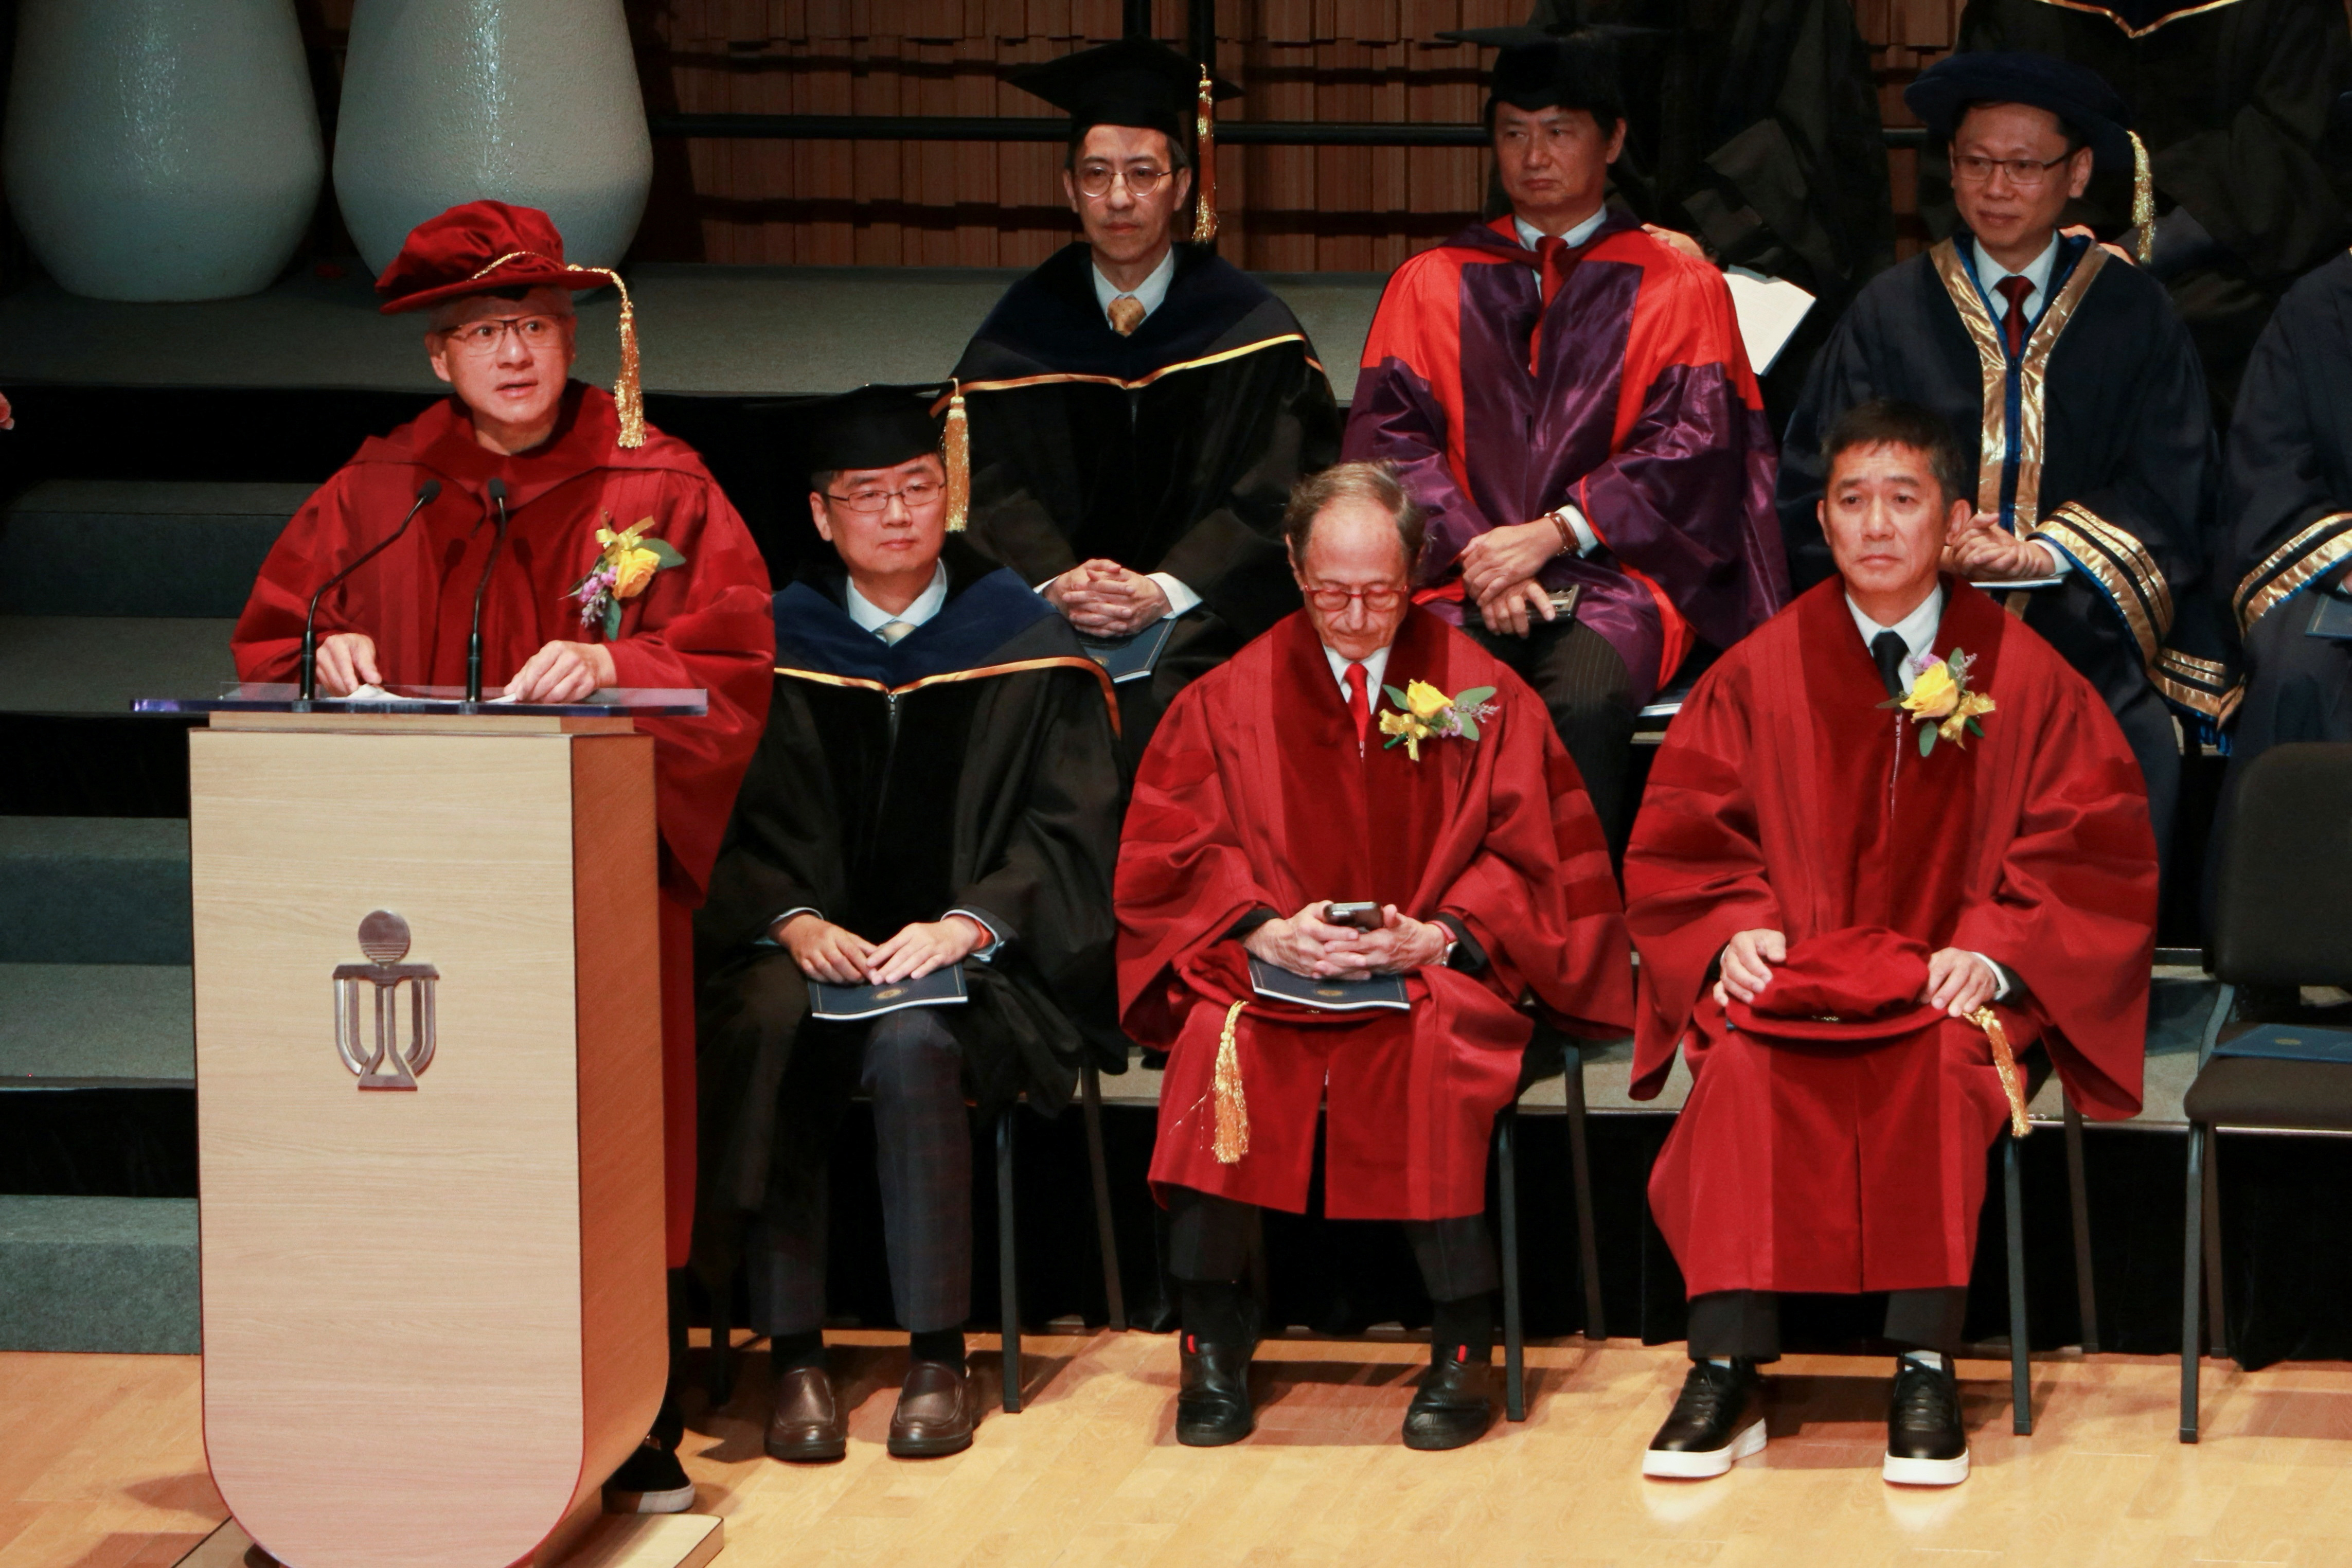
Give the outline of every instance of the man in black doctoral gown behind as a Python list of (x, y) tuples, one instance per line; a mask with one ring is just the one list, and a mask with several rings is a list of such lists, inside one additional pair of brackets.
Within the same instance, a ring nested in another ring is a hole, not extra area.
[[(993, 565), (949, 531), (948, 483), (933, 404), (943, 389), (867, 387), (814, 413), (809, 466), (813, 517), (839, 556), (774, 595), (777, 656), (772, 702), (697, 927), (709, 972), (703, 1000), (703, 1212), (698, 1249), (706, 1278), (730, 1279), (739, 1248), (750, 1266), (755, 1326), (771, 1337), (777, 1387), (766, 1448), (787, 1461), (841, 1458), (846, 1437), (824, 1352), (828, 1149), (846, 1101), (860, 1087), (872, 1099), (892, 1300), (911, 1338), (909, 1367), (890, 1430), (889, 1451), (907, 1458), (952, 1453), (970, 1445), (976, 1407), (965, 1376), (963, 1331), (971, 1297), (970, 1100), (988, 1115), (1023, 1091), (1047, 1111), (1067, 1101), (1089, 1048), (1118, 1071), (1125, 1055), (1111, 1031), (1113, 919), (1109, 894), (1123, 786), (1107, 678), (1056, 614), (1013, 572)], [(812, 1019), (812, 981), (858, 988), (873, 1011), (853, 1023)], [(887, 1010), (901, 984), (952, 969), (968, 1000)]]
[(1285, 562), (1277, 524), (1294, 481), (1337, 460), (1341, 426), (1328, 378), (1300, 325), (1281, 300), (1213, 252), (1213, 149), (1199, 153), (1202, 201), (1190, 244), (1173, 237), (1197, 178), (1183, 123), (1232, 90), (1159, 44), (1129, 39), (1014, 72), (1014, 82), (1073, 114), (1064, 186), (1086, 234), (1011, 288), (974, 335), (955, 372), (968, 411), (973, 467), (971, 541), (1024, 575), (1090, 641), (1120, 639), (1173, 622), (1152, 672), (1118, 685), (1128, 758), (1138, 759), (1169, 700), (1300, 603)]
[(2125, 106), (2093, 73), (2061, 60), (2017, 54), (1948, 56), (1912, 83), (1906, 100), (1952, 150), (1965, 229), (1872, 281), (1822, 352), (1784, 440), (1777, 500), (1800, 592), (1833, 571), (1816, 513), (1823, 488), (1822, 434), (1843, 412), (1876, 398), (1907, 399), (1940, 413), (1976, 461), (1975, 519), (1948, 547), (1946, 568), (1984, 584), (2057, 578), (2054, 585), (2009, 592), (2008, 603), (2107, 700), (2142, 767), (2159, 853), (2168, 848), (2181, 768), (2171, 706), (2213, 722), (2227, 714), (2233, 653), (2205, 573), (2214, 446), (2203, 379), (2193, 347), (2160, 284), (2110, 251), (2055, 226), (2071, 194), (2082, 191), (2096, 165), (2130, 164)]

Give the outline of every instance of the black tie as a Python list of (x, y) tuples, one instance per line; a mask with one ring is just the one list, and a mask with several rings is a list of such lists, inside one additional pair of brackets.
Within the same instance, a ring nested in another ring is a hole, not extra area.
[(1901, 665), (1907, 653), (1907, 645), (1899, 633), (1884, 630), (1873, 638), (1870, 648), (1890, 697), (1899, 698), (1905, 694), (1901, 679)]

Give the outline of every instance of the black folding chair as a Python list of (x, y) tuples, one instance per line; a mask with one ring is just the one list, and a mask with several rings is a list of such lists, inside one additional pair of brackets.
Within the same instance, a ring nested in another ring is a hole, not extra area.
[[(1585, 1308), (1582, 1335), (1594, 1343), (1607, 1339), (1598, 1262), (1596, 1226), (1591, 1174), (1582, 1052), (1577, 1044), (1538, 1023), (1522, 1073), (1519, 1094), (1556, 1075), (1563, 1078), (1570, 1171), (1570, 1204)], [(1515, 1423), (1527, 1418), (1517, 1150), (1520, 1107), (1517, 1100), (1497, 1114), (1495, 1131), (1501, 1254), (1507, 1417)]]
[(2235, 1018), (2245, 987), (2352, 986), (2352, 923), (2344, 916), (2342, 890), (2352, 875), (2352, 835), (2345, 831), (2347, 803), (2352, 801), (2352, 744), (2297, 743), (2274, 747), (2246, 768), (2227, 831), (2213, 910), (2213, 973), (2222, 984), (2194, 1081), (2183, 1100), (2189, 1125), (2186, 1191), (2179, 1441), (2199, 1441), (2199, 1371), (2206, 1331), (2215, 1358), (2228, 1354), (2220, 1227), (2218, 1134), (2222, 1131), (2352, 1137), (2352, 1062), (2223, 1054), (2218, 1048), (2263, 1031), (2268, 1049), (2308, 1050), (2331, 1045), (2352, 1051), (2352, 1030), (2301, 1026), (2284, 1006), (2287, 1021)]

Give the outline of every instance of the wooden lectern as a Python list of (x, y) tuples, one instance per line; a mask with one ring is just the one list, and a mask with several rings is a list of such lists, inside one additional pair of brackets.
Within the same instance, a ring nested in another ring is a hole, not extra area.
[[(556, 1563), (577, 1550), (596, 1562), (702, 1563), (718, 1550), (715, 1519), (601, 1520), (600, 1485), (649, 1431), (664, 1391), (667, 1351), (653, 742), (628, 718), (516, 712), (217, 712), (189, 738), (201, 1199), (205, 1436), (212, 1476), (235, 1518), (186, 1561), (248, 1562), (245, 1540), (294, 1568), (494, 1568)], [(667, 1556), (629, 1547), (630, 1532), (695, 1542)]]

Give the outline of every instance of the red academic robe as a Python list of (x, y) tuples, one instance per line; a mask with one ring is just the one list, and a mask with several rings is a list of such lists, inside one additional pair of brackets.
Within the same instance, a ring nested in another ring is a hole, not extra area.
[(307, 601), (320, 584), (395, 527), (427, 477), (444, 486), (399, 540), (325, 597), (319, 609), (318, 633), (361, 631), (374, 638), (379, 670), (389, 684), (463, 686), (473, 600), (496, 531), (486, 483), (505, 479), (510, 530), (483, 609), (483, 689), (492, 694), (549, 640), (595, 641), (566, 592), (600, 555), (594, 531), (654, 519), (649, 533), (686, 557), (627, 602), (612, 652), (619, 687), (707, 689), (707, 717), (638, 720), (654, 737), (660, 860), (667, 1238), (671, 1267), (683, 1266), (692, 1217), (695, 1119), (691, 910), (700, 901), (735, 794), (763, 727), (772, 683), (773, 630), (766, 566), (741, 520), (690, 447), (649, 427), (643, 447), (620, 448), (614, 401), (604, 390), (572, 383), (554, 437), (529, 453), (505, 458), (479, 447), (463, 407), (446, 399), (383, 438), (372, 439), (310, 499), (273, 546), (231, 640), (239, 677), (246, 681), (294, 681)]
[[(1362, 744), (1310, 620), (1295, 613), (1176, 698), (1145, 753), (1128, 813), (1116, 881), (1122, 1025), (1134, 1039), (1169, 1052), (1150, 1179), (1297, 1213), (1305, 1209), (1319, 1107), (1328, 1103), (1326, 1212), (1332, 1217), (1433, 1219), (1483, 1212), (1486, 1145), (1494, 1114), (1512, 1098), (1532, 1024), (1522, 996), (1565, 1031), (1601, 1037), (1622, 1033), (1632, 1008), (1629, 953), (1605, 842), (1577, 773), (1533, 692), (1466, 637), (1415, 608), (1393, 643), (1383, 680), (1400, 689), (1419, 679), (1450, 694), (1489, 685), (1497, 709), (1476, 740), (1424, 741), (1418, 763), (1374, 731)], [(1253, 993), (1244, 947), (1225, 935), (1239, 919), (1263, 907), (1287, 916), (1315, 899), (1381, 900), (1420, 920), (1452, 914), (1486, 958), (1475, 974), (1432, 965), (1409, 976), (1410, 1012), (1328, 1014), (1270, 1001)], [(1250, 1150), (1234, 1164), (1213, 1155), (1213, 1065), (1231, 1002), (1249, 1003), (1235, 1026)]]
[(1692, 1094), (1652, 1173), (1650, 1205), (1694, 1295), (1732, 1289), (1839, 1292), (1964, 1286), (1971, 1268), (1989, 1148), (2008, 1113), (1985, 1037), (1976, 1024), (1948, 1018), (1913, 1035), (1876, 1044), (1769, 1044), (1730, 1028), (1711, 994), (1711, 967), (1734, 932), (1776, 928), (1791, 941), (1864, 924), (1989, 955), (2021, 978), (2024, 996), (1996, 1008), (2016, 1049), (2039, 1042), (2086, 1115), (2120, 1120), (2138, 1110), (2158, 864), (2137, 766), (2105, 702), (2042, 638), (1979, 592), (1949, 577), (1934, 652), (1974, 655), (1970, 688), (1995, 700), (1981, 736), (1919, 756), (1914, 721), (1881, 706), (1886, 693), (1835, 578), (1813, 588), (1702, 677), (1661, 746), (1624, 865), (1629, 921), (1642, 961), (1633, 1097), (1654, 1097), (1679, 1046), (1695, 1077)]

